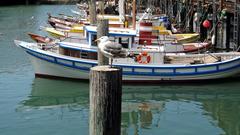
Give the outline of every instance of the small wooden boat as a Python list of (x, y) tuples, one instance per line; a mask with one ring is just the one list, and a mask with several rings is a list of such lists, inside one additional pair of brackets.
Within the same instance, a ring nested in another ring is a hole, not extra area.
[(83, 27), (77, 27), (77, 26), (72, 28), (69, 30), (61, 29), (57, 29), (53, 28), (45, 27), (43, 30), (50, 34), (52, 37), (56, 38), (60, 39), (58, 38), (74, 37), (78, 37), (83, 36)]
[[(48, 23), (54, 28), (58, 28), (68, 30), (72, 29), (72, 27), (83, 27), (84, 25), (88, 25), (91, 23), (86, 19), (82, 19), (63, 17), (64, 18), (58, 17), (56, 17), (49, 15), (48, 19)], [(123, 27), (124, 25), (124, 23), (123, 22), (119, 22), (119, 18), (118, 16), (104, 15), (98, 15), (98, 18), (104, 19), (108, 19), (109, 21), (109, 26), (112, 27)], [(82, 30), (81, 32), (83, 32)]]
[(160, 28), (159, 29), (161, 30), (157, 30), (154, 26), (153, 29), (154, 31), (154, 35), (160, 35), (165, 36), (166, 41), (167, 40), (170, 39), (174, 39), (179, 43), (189, 43), (196, 42), (200, 37), (201, 36), (197, 33), (188, 33), (178, 34), (174, 34), (169, 30), (164, 29)]
[(46, 36), (45, 37), (37, 34), (32, 33), (28, 33), (28, 34), (31, 38), (33, 40), (37, 42), (38, 43), (50, 43), (54, 41), (55, 40), (51, 38)]
[(175, 36), (177, 41), (180, 43), (190, 43), (195, 42), (200, 38), (199, 34), (195, 33), (191, 34), (172, 34), (172, 36)]
[(70, 26), (63, 24), (55, 22), (49, 22), (49, 23), (53, 28), (58, 29), (69, 30), (73, 27), (71, 26)]
[(86, 20), (84, 19), (82, 20), (78, 18), (64, 15), (60, 14), (63, 16), (61, 17), (52, 16), (51, 14), (48, 14), (48, 22), (55, 22), (69, 26), (80, 24), (84, 21)]
[(50, 34), (52, 36), (56, 38), (59, 38), (66, 37), (65, 33), (61, 31), (59, 31), (53, 28), (45, 27), (47, 28), (42, 29), (44, 30)]

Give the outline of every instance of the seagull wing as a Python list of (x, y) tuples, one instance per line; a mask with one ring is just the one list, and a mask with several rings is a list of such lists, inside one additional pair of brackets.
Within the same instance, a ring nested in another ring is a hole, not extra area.
[(121, 50), (122, 49), (122, 45), (120, 44), (109, 41), (105, 44), (105, 48), (108, 48), (116, 50)]
[(109, 52), (107, 53), (117, 54), (121, 52), (121, 50), (108, 48), (104, 48), (104, 51)]
[(114, 56), (120, 58), (125, 58), (129, 55), (128, 54), (126, 50), (121, 50), (120, 53), (119, 53), (116, 55)]

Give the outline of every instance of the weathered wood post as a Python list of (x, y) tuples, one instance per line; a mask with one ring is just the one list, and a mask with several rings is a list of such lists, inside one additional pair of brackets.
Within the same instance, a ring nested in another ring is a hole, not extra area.
[[(108, 36), (109, 26), (109, 20), (105, 19), (100, 19), (98, 20), (97, 31), (97, 38), (99, 38), (103, 36)], [(98, 52), (98, 65), (108, 65), (109, 63), (109, 59), (105, 57), (102, 53), (100, 53), (99, 49)]]
[[(121, 131), (121, 106), (122, 84), (122, 69), (120, 68), (112, 68), (109, 66), (102, 66), (105, 65), (109, 65), (109, 61), (98, 49), (98, 65), (102, 65), (91, 68), (90, 75), (90, 114), (89, 131), (90, 135), (120, 135)], [(97, 34), (97, 38), (99, 38), (103, 36), (108, 36), (108, 20), (102, 19), (98, 20)]]
[(136, 0), (133, 0), (132, 3), (132, 24), (134, 25), (132, 25), (134, 30), (135, 28), (136, 30)]
[(92, 25), (96, 24), (97, 20), (96, 13), (96, 0), (90, 0), (89, 3), (89, 9), (90, 23)]
[(102, 1), (99, 1), (99, 7), (100, 13), (98, 14), (104, 14), (104, 1), (100, 0)]
[(89, 131), (90, 135), (120, 135), (121, 129), (121, 106), (122, 84), (122, 70), (119, 68), (111, 68), (108, 66), (98, 66), (91, 68), (90, 75), (90, 126)]

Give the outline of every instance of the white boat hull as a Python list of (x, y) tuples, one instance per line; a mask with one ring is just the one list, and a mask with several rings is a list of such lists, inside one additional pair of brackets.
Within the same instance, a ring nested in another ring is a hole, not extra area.
[(52, 63), (38, 58), (31, 55), (29, 55), (29, 57), (34, 68), (35, 74), (39, 76), (60, 77), (66, 78), (79, 79), (88, 79), (89, 77), (89, 72), (80, 71), (77, 69), (72, 68), (64, 66), (60, 66), (62, 65)]
[[(140, 81), (144, 82), (145, 81), (188, 81), (201, 80), (218, 79), (236, 76), (240, 73), (240, 56), (236, 57), (236, 58), (226, 61), (209, 64), (185, 65), (136, 65), (130, 64), (126, 65), (122, 64), (116, 64), (116, 66), (121, 66), (123, 69), (123, 81), (131, 81), (135, 82)], [(96, 61), (88, 61), (81, 59), (65, 56), (31, 47), (27, 44), (28, 45), (17, 44), (21, 47), (29, 54), (29, 57), (33, 65), (36, 75), (40, 75), (52, 77), (56, 77), (78, 79), (89, 79), (89, 74), (90, 68), (97, 65)]]

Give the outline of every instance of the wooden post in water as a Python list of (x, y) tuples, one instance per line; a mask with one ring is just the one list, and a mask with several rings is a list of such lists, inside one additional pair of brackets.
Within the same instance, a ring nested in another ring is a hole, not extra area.
[(98, 66), (91, 68), (90, 75), (90, 114), (89, 131), (90, 135), (120, 135), (121, 125), (121, 106), (122, 84), (122, 69), (118, 68), (112, 68), (109, 66)]
[[(100, 19), (98, 20), (97, 31), (97, 38), (99, 38), (103, 36), (108, 36), (109, 21), (106, 19)], [(98, 50), (98, 65), (108, 65), (109, 63), (109, 59), (107, 58)]]

